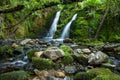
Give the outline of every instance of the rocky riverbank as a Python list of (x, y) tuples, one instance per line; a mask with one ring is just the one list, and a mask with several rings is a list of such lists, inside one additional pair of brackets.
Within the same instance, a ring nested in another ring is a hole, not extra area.
[[(70, 39), (66, 39), (62, 42), (64, 43), (58, 43), (60, 42), (56, 40), (49, 42), (48, 42), (38, 39), (33, 39), (15, 40), (8, 39), (4, 40), (1, 40), (0, 43), (1, 43), (0, 48), (0, 57), (1, 55), (0, 62), (0, 80), (11, 80), (15, 79), (20, 80), (27, 80), (25, 79), (34, 80), (57, 80), (55, 79), (62, 80), (98, 80), (98, 78), (106, 80), (116, 80), (120, 80), (120, 76), (118, 76), (120, 71), (120, 62), (119, 58), (120, 48), (120, 43), (106, 43), (90, 45), (86, 44), (82, 45), (78, 45), (75, 43)], [(111, 76), (109, 75), (114, 75), (113, 79), (111, 79)], [(19, 74), (21, 74), (21, 77), (19, 77)], [(10, 75), (12, 74), (17, 74), (15, 75)]]

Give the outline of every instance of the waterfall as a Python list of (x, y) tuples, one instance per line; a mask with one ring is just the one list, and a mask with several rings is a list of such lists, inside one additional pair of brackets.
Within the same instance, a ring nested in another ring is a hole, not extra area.
[(77, 14), (75, 14), (65, 27), (61, 35), (60, 39), (69, 38), (69, 34), (71, 23), (77, 18)]
[(57, 29), (57, 25), (60, 15), (60, 11), (58, 11), (55, 16), (54, 20), (51, 26), (48, 34), (47, 33), (47, 37), (51, 38), (52, 40), (54, 35), (54, 34)]

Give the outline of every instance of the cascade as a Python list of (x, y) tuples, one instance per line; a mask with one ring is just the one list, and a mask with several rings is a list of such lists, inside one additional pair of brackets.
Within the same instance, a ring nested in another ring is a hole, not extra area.
[(56, 32), (57, 28), (57, 24), (59, 20), (60, 15), (60, 11), (57, 12), (52, 24), (48, 33), (47, 36), (48, 37), (52, 39), (53, 39), (54, 33)]
[(77, 14), (75, 14), (72, 18), (67, 24), (66, 26), (65, 26), (60, 38), (61, 39), (69, 38), (69, 34), (71, 23), (77, 18)]

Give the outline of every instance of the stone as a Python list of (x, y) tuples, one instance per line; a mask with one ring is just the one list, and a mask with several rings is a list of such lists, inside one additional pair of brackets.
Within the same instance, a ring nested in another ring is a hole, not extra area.
[(59, 58), (64, 56), (64, 52), (60, 49), (55, 47), (50, 47), (52, 48), (49, 48), (45, 51), (43, 52), (46, 57), (50, 59), (55, 60)]
[(40, 71), (36, 69), (34, 71), (37, 76), (38, 76), (40, 80), (46, 80), (45, 77), (46, 79), (49, 75), (50, 74), (46, 71)]
[(27, 44), (30, 40), (31, 42), (31, 39), (26, 39), (22, 41), (21, 40), (20, 44), (23, 45)]
[(88, 58), (88, 63), (94, 65), (102, 64), (103, 62), (107, 62), (108, 60), (108, 56), (104, 53), (100, 51), (99, 51), (95, 53), (91, 53)]
[(73, 49), (77, 49), (78, 47), (78, 45), (77, 44), (73, 44), (69, 46)]
[(35, 77), (31, 80), (40, 80), (39, 77)]
[(81, 54), (79, 53), (83, 53), (81, 49), (75, 49), (75, 52)]
[(13, 43), (12, 46), (12, 48), (18, 48), (16, 47), (20, 46), (15, 43)]
[(83, 51), (82, 52), (86, 54), (90, 54), (91, 53), (90, 49), (86, 48), (81, 50)]
[(37, 57), (41, 57), (43, 55), (43, 51), (38, 51), (40, 52), (36, 52), (33, 54)]
[(113, 69), (117, 66), (109, 63), (103, 63), (102, 66), (103, 67), (111, 69)]
[(72, 39), (67, 38), (63, 40), (63, 43), (73, 43)]
[(66, 77), (65, 76), (65, 73), (64, 72), (56, 71), (55, 73), (55, 77), (62, 78)]
[(65, 66), (64, 70), (65, 70), (66, 73), (71, 74), (75, 73), (77, 71), (75, 66)]

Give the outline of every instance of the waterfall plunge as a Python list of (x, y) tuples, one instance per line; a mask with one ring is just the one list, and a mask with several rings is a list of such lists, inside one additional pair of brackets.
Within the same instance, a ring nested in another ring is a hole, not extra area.
[(71, 23), (77, 18), (77, 14), (76, 13), (65, 27), (61, 35), (60, 39), (62, 39), (69, 38), (69, 34)]
[(47, 37), (51, 38), (52, 40), (55, 32), (56, 32), (57, 28), (57, 24), (59, 20), (60, 15), (60, 11), (59, 10), (56, 14), (56, 15), (53, 22), (51, 26), (48, 34), (47, 33)]

